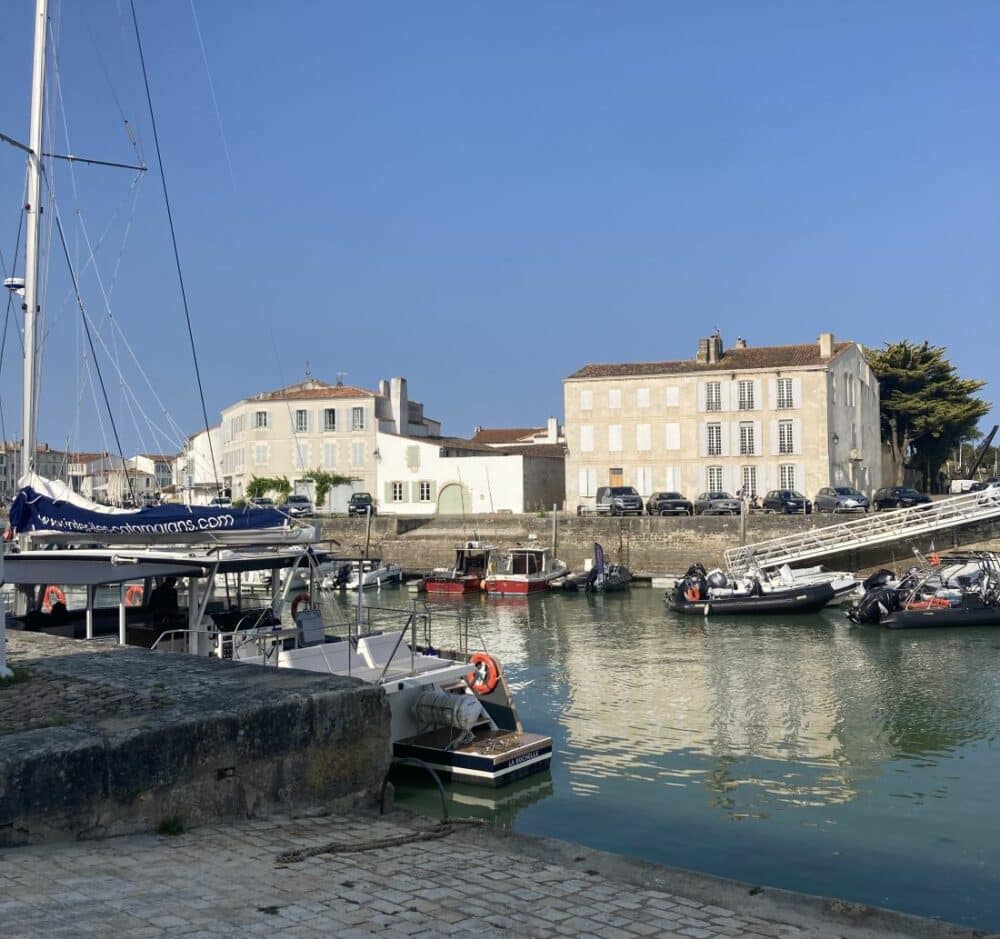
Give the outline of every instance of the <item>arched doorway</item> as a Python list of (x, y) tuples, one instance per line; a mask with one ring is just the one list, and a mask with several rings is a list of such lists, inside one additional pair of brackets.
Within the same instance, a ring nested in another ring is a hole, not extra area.
[(471, 512), (472, 503), (471, 496), (468, 490), (462, 483), (454, 482), (443, 485), (438, 494), (438, 513), (442, 515), (461, 515)]

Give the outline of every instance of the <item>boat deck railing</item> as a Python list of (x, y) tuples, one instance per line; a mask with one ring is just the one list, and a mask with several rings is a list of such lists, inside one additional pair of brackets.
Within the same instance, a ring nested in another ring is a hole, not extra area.
[(934, 502), (903, 509), (873, 513), (847, 522), (814, 528), (809, 531), (725, 550), (725, 560), (729, 572), (738, 575), (800, 562), (849, 550), (855, 550), (1000, 517), (1000, 494), (990, 491), (979, 491), (950, 497)]

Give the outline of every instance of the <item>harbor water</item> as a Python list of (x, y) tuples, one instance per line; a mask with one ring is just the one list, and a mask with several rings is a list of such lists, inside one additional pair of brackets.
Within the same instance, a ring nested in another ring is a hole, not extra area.
[[(993, 931), (1000, 930), (1000, 842), (995, 835), (995, 802), (1000, 770), (1000, 629), (904, 631), (852, 626), (837, 606), (812, 616), (750, 620), (685, 617), (667, 612), (660, 590), (636, 589), (621, 595), (552, 594), (529, 597), (430, 601), (436, 640), (457, 609), (469, 611), (473, 635), (502, 662), (525, 728), (554, 737), (552, 773), (497, 790), (451, 787), (451, 813), (489, 817), (512, 829), (730, 878), (888, 907)], [(433, 785), (409, 774), (397, 787), (397, 803), (420, 812), (439, 815), (440, 803)], [(369, 605), (406, 606), (412, 599), (400, 588), (367, 595)], [(353, 597), (326, 599), (340, 617)]]

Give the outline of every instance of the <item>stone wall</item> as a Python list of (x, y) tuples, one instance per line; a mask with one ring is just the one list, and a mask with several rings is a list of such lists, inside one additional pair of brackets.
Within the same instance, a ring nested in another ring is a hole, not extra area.
[[(689, 518), (655, 517), (606, 518), (558, 514), (557, 519), (557, 555), (577, 570), (593, 552), (593, 541), (601, 542), (610, 560), (624, 562), (641, 573), (666, 574), (682, 572), (697, 559), (709, 566), (723, 566), (725, 549), (741, 544), (740, 518), (714, 516)], [(474, 536), (502, 548), (532, 542), (547, 546), (552, 544), (552, 513), (545, 515), (490, 515), (451, 519), (440, 517), (424, 519), (379, 517), (373, 520), (370, 552), (401, 564), (408, 571), (422, 571), (452, 563), (456, 544)], [(833, 556), (812, 563), (858, 571), (909, 563), (914, 548), (927, 553), (932, 541), (938, 552), (959, 548), (1000, 550), (1000, 525), (994, 521), (944, 531), (930, 539), (926, 537)], [(754, 543), (845, 521), (841, 516), (807, 516), (750, 515), (746, 519), (746, 543)], [(340, 542), (331, 546), (335, 553), (347, 556), (363, 549), (365, 542), (365, 520), (338, 518), (321, 520), (322, 537)]]
[(40, 634), (13, 631), (8, 634), (10, 663), (20, 672), (18, 682), (0, 687), (0, 846), (63, 838), (89, 838), (157, 829), (168, 818), (186, 826), (317, 807), (340, 810), (377, 791), (389, 766), (389, 709), (383, 690), (351, 678), (262, 667), (98, 643), (75, 642)]

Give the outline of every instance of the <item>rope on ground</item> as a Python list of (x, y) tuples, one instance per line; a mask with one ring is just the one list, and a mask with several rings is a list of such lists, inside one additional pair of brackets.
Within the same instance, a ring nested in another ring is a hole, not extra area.
[(360, 852), (400, 846), (406, 844), (443, 838), (453, 833), (458, 825), (486, 826), (484, 819), (467, 818), (440, 822), (429, 828), (410, 831), (404, 834), (361, 842), (346, 843), (333, 841), (322, 845), (284, 852), (276, 856), (275, 862), (279, 864), (293, 864), (321, 854), (336, 854)]

